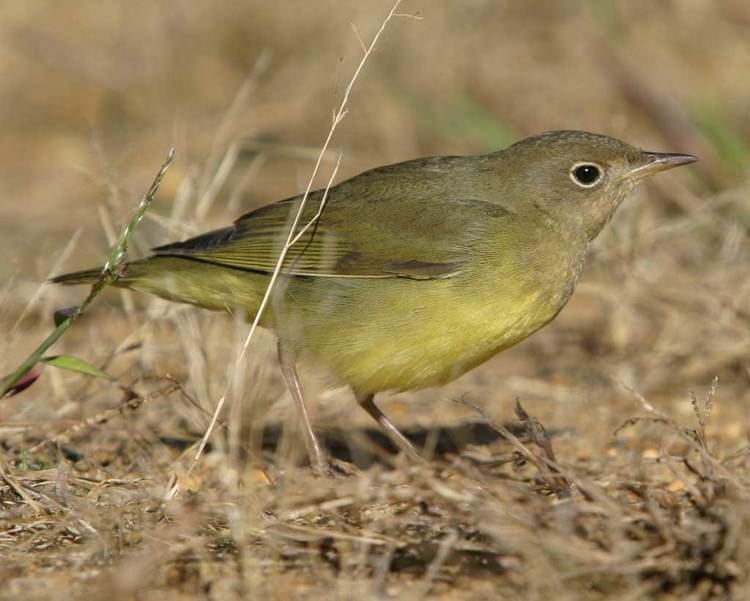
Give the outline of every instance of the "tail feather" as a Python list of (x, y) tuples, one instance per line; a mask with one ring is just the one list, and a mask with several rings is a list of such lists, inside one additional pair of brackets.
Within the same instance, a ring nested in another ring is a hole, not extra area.
[(54, 277), (49, 280), (52, 283), (67, 285), (92, 284), (98, 279), (101, 274), (103, 267), (98, 267), (96, 268), (90, 269), (64, 274)]
[[(268, 280), (267, 275), (217, 265), (188, 258), (156, 255), (144, 259), (128, 262), (121, 277), (114, 284), (115, 286), (153, 294), (169, 300), (197, 305), (208, 309), (225, 311), (228, 307), (241, 307), (250, 315), (254, 314), (262, 299)], [(100, 276), (103, 267), (99, 267), (60, 275), (50, 279), (52, 283), (66, 285), (93, 284)]]
[[(69, 285), (92, 284), (98, 280), (104, 267), (100, 265), (99, 267), (68, 273), (53, 277), (49, 281), (56, 284)], [(123, 266), (121, 266), (121, 273), (117, 280), (112, 284), (117, 287), (128, 288), (141, 276), (148, 271), (146, 266), (151, 264), (153, 260), (147, 259), (128, 262)]]

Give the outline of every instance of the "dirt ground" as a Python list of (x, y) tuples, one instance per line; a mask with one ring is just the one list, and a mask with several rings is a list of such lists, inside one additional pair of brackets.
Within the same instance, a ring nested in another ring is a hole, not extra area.
[[(547, 129), (583, 129), (612, 135), (649, 150), (695, 153), (699, 163), (657, 176), (634, 192), (596, 242), (575, 295), (555, 322), (445, 388), (384, 397), (381, 406), (431, 457), (425, 466), (393, 454), (345, 389), (327, 390), (312, 372), (304, 377), (318, 430), (339, 465), (334, 477), (315, 477), (306, 465), (295, 416), (266, 333), (254, 340), (238, 375), (231, 367), (248, 326), (229, 317), (129, 293), (107, 290), (49, 353), (77, 356), (116, 376), (113, 382), (47, 367), (35, 385), (0, 402), (0, 599), (217, 600), (250, 599), (745, 599), (750, 598), (748, 419), (750, 370), (750, 4), (744, 0), (459, 2), (403, 0), (352, 90), (348, 112), (337, 129), (316, 184), (325, 185), (341, 152), (337, 181), (374, 166), (432, 154), (482, 153)], [(131, 247), (131, 254), (225, 224), (243, 212), (303, 190), (353, 71), (392, 4), (389, 0), (260, 2), (7, 2), (0, 9), (0, 376), (9, 373), (53, 330), (53, 311), (80, 302), (86, 290), (44, 285), (49, 275), (100, 264), (172, 146), (177, 156)], [(228, 378), (239, 378), (242, 391), (230, 396), (208, 448), (192, 473), (187, 470)]]

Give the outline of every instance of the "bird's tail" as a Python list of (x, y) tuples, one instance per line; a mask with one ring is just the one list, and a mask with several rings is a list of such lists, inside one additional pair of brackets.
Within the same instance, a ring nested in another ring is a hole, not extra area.
[(67, 285), (92, 284), (98, 279), (101, 274), (103, 268), (101, 267), (74, 272), (73, 272), (56, 276), (50, 279), (51, 283)]
[[(129, 288), (140, 278), (147, 272), (147, 260), (138, 260), (136, 261), (128, 262), (118, 268), (120, 272), (119, 276), (112, 284), (117, 287)], [(71, 285), (92, 284), (97, 281), (105, 267), (101, 266), (99, 267), (68, 273), (53, 277), (49, 281), (56, 284)]]
[[(259, 274), (180, 257), (158, 255), (129, 262), (123, 268), (120, 277), (112, 284), (117, 287), (150, 293), (169, 300), (197, 305), (208, 309), (225, 311), (229, 308), (241, 307), (248, 315), (254, 314), (262, 299), (268, 280), (267, 274)], [(53, 278), (50, 282), (66, 285), (93, 284), (101, 274), (102, 267), (59, 275)]]

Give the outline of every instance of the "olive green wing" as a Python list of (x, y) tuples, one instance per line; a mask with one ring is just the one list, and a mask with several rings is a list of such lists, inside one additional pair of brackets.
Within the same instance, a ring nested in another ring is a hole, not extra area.
[[(339, 198), (335, 188), (318, 219), (314, 220), (322, 197), (319, 191), (310, 195), (297, 229), (315, 220), (290, 249), (283, 266), (283, 273), (299, 276), (323, 277), (381, 278), (396, 277), (427, 279), (450, 277), (460, 272), (473, 246), (491, 220), (504, 217), (507, 212), (497, 205), (477, 200), (457, 200), (446, 202), (414, 202), (413, 197), (407, 202), (399, 196), (382, 199), (356, 199), (347, 194)], [(300, 197), (295, 197), (260, 208), (241, 217), (231, 226), (187, 240), (155, 248), (156, 255), (174, 255), (232, 268), (264, 273), (273, 272), (300, 204)]]

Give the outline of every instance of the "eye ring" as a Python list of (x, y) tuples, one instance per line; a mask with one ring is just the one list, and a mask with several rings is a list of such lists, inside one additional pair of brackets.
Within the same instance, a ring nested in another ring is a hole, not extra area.
[(569, 173), (571, 180), (578, 186), (584, 188), (592, 188), (601, 182), (603, 178), (603, 170), (600, 165), (592, 162), (579, 162), (572, 166)]

